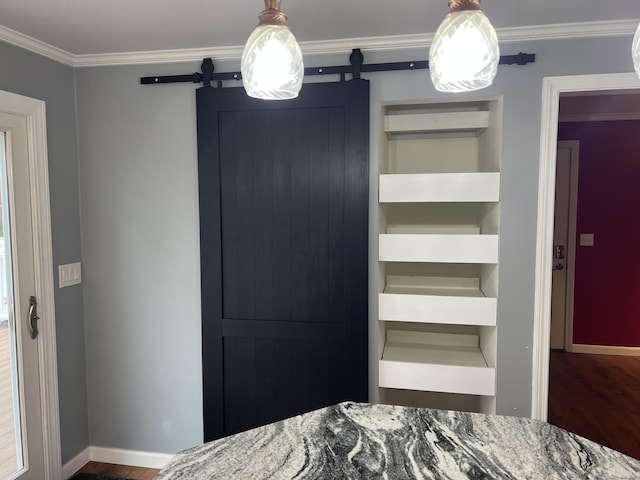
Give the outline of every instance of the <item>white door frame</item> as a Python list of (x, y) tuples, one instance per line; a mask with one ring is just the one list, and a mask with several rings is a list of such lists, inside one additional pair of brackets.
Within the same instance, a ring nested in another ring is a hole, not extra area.
[(543, 78), (540, 147), (537, 233), (535, 279), (533, 352), (532, 377), (532, 418), (546, 421), (548, 412), (550, 325), (551, 293), (551, 271), (549, 267), (552, 263), (555, 187), (555, 176), (559, 103), (560, 93), (573, 92), (606, 91), (640, 89), (640, 79), (633, 73), (551, 77)]
[(30, 182), (34, 249), (34, 263), (36, 283), (35, 289), (41, 321), (41, 333), (35, 341), (38, 341), (41, 400), (43, 424), (43, 439), (45, 466), (45, 480), (60, 480), (62, 475), (59, 412), (54, 293), (54, 286), (50, 208), (45, 102), (5, 91), (0, 91), (0, 111), (27, 118), (28, 157)]

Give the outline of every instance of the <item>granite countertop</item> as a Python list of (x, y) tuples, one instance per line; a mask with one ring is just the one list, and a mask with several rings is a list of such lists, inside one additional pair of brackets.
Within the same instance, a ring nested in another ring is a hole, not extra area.
[(194, 480), (231, 479), (253, 480), (306, 479), (537, 479), (640, 479), (640, 461), (636, 460), (544, 422), (522, 418), (382, 405), (361, 404), (346, 402), (224, 438), (181, 452), (156, 476), (155, 480), (184, 479)]

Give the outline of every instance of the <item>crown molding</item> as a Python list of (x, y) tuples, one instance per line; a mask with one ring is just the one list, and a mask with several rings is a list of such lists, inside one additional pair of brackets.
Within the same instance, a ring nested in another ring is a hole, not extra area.
[[(194, 62), (209, 57), (219, 60), (237, 60), (241, 57), (243, 46), (236, 46), (148, 51), (76, 55), (0, 25), (0, 41), (4, 41), (42, 55), (58, 62), (74, 67), (89, 67)], [(639, 19), (556, 24), (505, 28), (496, 29), (501, 44), (505, 44), (529, 41), (569, 39), (574, 38), (632, 36), (637, 28)], [(397, 51), (417, 49), (428, 49), (432, 42), (434, 33), (389, 36), (345, 38), (332, 40), (299, 42), (304, 55), (347, 54), (354, 48), (359, 48), (364, 51)]]
[(14, 30), (4, 26), (0, 25), (0, 41), (5, 42), (43, 56), (60, 63), (70, 66), (75, 66), (75, 56), (71, 53)]
[(603, 21), (572, 23), (554, 24), (535, 26), (496, 29), (500, 43), (511, 43), (525, 41), (571, 39), (591, 37), (612, 37), (633, 35), (638, 27), (639, 19), (633, 20), (625, 20)]
[(228, 47), (199, 48), (185, 49), (178, 49), (158, 51), (149, 51), (75, 55), (73, 67), (92, 67), (126, 65), (156, 64), (167, 63), (177, 63), (198, 61), (199, 63), (204, 58), (210, 57), (219, 60), (231, 60), (240, 59), (243, 50), (243, 46), (232, 46)]
[[(80, 67), (172, 63), (200, 61), (204, 58), (209, 57), (219, 61), (228, 60), (240, 60), (244, 46), (237, 46), (206, 48), (184, 49), (157, 51), (128, 52), (101, 54), (75, 55), (73, 66)], [(403, 50), (417, 48), (423, 49), (429, 46), (433, 38), (433, 34), (416, 34), (379, 37), (357, 37), (329, 40), (300, 42), (300, 46), (304, 55), (325, 55), (350, 53), (355, 46), (364, 51), (376, 51)]]

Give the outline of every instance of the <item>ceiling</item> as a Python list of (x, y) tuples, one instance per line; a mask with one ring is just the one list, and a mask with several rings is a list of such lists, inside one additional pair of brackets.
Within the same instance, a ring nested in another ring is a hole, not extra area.
[[(257, 15), (265, 6), (261, 0), (82, 0), (0, 0), (0, 24), (74, 56), (113, 53), (159, 51), (178, 49), (211, 48), (241, 46), (257, 23)], [(448, 10), (446, 0), (284, 0), (281, 7), (288, 16), (291, 29), (301, 43), (360, 37), (380, 37), (417, 34), (432, 34)], [(557, 24), (640, 19), (640, 0), (485, 0), (481, 5), (497, 29)]]

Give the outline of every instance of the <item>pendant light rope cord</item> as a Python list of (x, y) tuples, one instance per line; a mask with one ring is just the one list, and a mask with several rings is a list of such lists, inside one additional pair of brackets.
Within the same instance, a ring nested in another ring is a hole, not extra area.
[(449, 0), (449, 7), (451, 12), (456, 12), (474, 10), (480, 10), (480, 4), (481, 0)]

